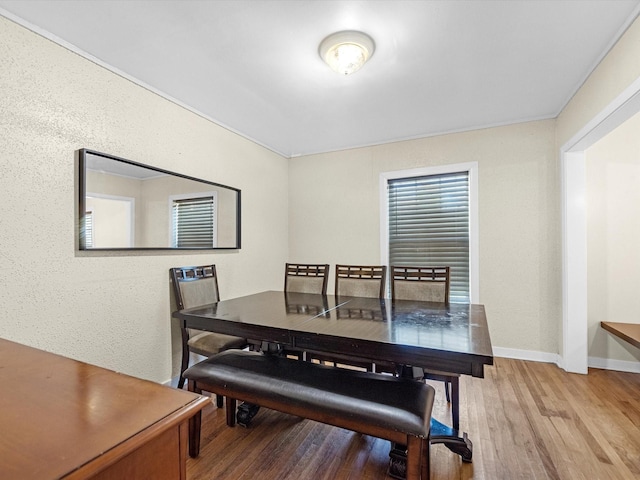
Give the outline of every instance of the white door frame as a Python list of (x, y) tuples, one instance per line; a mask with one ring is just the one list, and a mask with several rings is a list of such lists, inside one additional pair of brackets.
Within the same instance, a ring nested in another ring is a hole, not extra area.
[(562, 280), (563, 298), (563, 339), (559, 365), (567, 371), (577, 373), (588, 373), (587, 279), (587, 236), (586, 173), (585, 150), (640, 111), (640, 77), (589, 122), (560, 149), (562, 184), (562, 256), (563, 276)]
[[(128, 231), (128, 243), (127, 248), (135, 248), (135, 235), (136, 213), (136, 202), (134, 197), (87, 192), (86, 195), (87, 198), (91, 197), (102, 200), (107, 200), (124, 204), (127, 211), (127, 218), (125, 227)], [(94, 243), (96, 242), (95, 233), (94, 231)], [(105, 246), (103, 247), (96, 247), (99, 248), (110, 248)]]

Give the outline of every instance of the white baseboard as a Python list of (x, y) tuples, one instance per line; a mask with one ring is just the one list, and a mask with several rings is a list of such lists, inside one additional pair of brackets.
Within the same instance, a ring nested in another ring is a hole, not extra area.
[(640, 362), (628, 361), (619, 360), (595, 357), (588, 357), (588, 366), (594, 368), (619, 371), (633, 373), (640, 373)]
[(493, 351), (495, 356), (499, 357), (548, 363), (560, 364), (560, 358), (558, 354), (544, 352), (524, 350), (499, 347), (493, 347)]
[[(495, 357), (499, 357), (556, 364), (563, 369), (562, 358), (559, 354), (544, 352), (524, 350), (499, 347), (493, 347)], [(588, 357), (588, 367), (634, 373), (640, 373), (640, 362), (626, 361), (594, 357)]]

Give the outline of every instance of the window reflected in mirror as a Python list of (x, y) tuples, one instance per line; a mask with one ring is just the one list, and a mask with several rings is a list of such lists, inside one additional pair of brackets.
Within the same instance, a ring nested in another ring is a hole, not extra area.
[(187, 176), (82, 148), (79, 158), (80, 186), (79, 211), (80, 217), (79, 246), (81, 250), (145, 249), (240, 249), (240, 190), (220, 184)]

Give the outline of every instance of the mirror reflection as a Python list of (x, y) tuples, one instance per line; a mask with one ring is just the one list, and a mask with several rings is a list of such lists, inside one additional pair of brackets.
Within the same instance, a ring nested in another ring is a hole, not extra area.
[(117, 249), (240, 249), (240, 190), (219, 184), (159, 169), (83, 148), (80, 152), (80, 196), (79, 203), (80, 225), (80, 250)]

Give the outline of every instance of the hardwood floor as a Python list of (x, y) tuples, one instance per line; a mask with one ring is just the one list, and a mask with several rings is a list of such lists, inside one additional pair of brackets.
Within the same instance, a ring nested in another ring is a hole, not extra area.
[[(494, 480), (539, 479), (564, 480), (640, 480), (640, 374), (636, 374), (590, 369), (588, 375), (568, 374), (554, 365), (497, 358), (494, 366), (485, 368), (485, 379), (460, 377), (461, 403), (460, 423), (473, 442), (473, 463), (467, 465), (442, 445), (432, 445), (432, 480), (472, 479)], [(250, 428), (226, 428), (224, 409), (217, 409), (213, 404), (203, 410), (203, 434), (200, 457), (186, 461), (188, 480), (209, 479), (249, 479), (272, 480), (387, 479), (389, 442), (264, 409), (255, 417)], [(434, 382), (437, 392), (433, 416), (449, 423), (450, 412), (440, 383)]]

